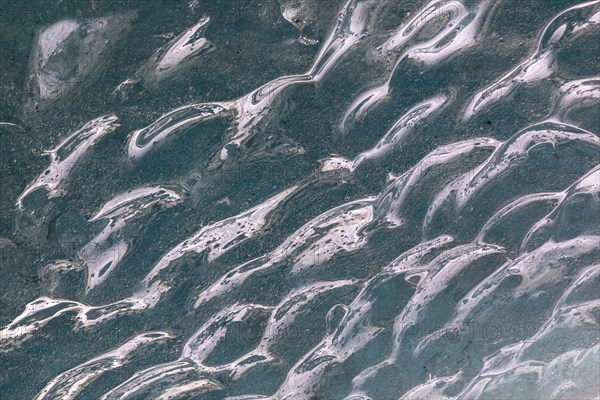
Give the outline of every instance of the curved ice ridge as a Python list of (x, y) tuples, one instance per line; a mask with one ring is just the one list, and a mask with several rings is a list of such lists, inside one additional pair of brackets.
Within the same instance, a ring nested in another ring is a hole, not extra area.
[(64, 183), (72, 169), (80, 158), (94, 145), (105, 136), (113, 131), (120, 126), (115, 115), (106, 115), (90, 121), (81, 128), (70, 135), (66, 138), (54, 148), (43, 152), (51, 157), (51, 162), (49, 166), (35, 181), (31, 182), (19, 196), (16, 204), (21, 211), (24, 208), (23, 203), (24, 198), (39, 188), (46, 187), (49, 197), (55, 197), (64, 193)]

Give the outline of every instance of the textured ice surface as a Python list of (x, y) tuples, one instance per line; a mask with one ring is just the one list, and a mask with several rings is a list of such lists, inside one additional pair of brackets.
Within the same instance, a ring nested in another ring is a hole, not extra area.
[(4, 2), (0, 10), (0, 163), (2, 174), (0, 222), (0, 399), (362, 399), (599, 399), (600, 391), (600, 1), (417, 0), (127, 1), (43, 1)]

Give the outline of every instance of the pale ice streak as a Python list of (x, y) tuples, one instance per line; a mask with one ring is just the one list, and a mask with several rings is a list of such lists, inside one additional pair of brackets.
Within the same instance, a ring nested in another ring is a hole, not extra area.
[(129, 142), (129, 157), (140, 159), (153, 146), (174, 132), (184, 130), (197, 123), (220, 116), (228, 116), (234, 119), (234, 132), (222, 148), (217, 158), (224, 160), (228, 158), (228, 146), (239, 146), (251, 138), (254, 134), (258, 125), (266, 115), (268, 110), (275, 104), (283, 90), (292, 85), (300, 83), (320, 82), (340, 58), (359, 42), (365, 34), (366, 20), (368, 13), (368, 7), (372, 6), (373, 0), (349, 0), (343, 7), (336, 25), (324, 43), (311, 68), (305, 74), (285, 76), (267, 83), (237, 100), (209, 103), (193, 104), (181, 107), (166, 114), (147, 127), (134, 132)]
[(139, 218), (152, 206), (157, 204), (166, 207), (170, 207), (182, 200), (182, 195), (170, 189), (159, 186), (140, 188), (117, 196), (106, 203), (88, 222), (91, 222), (102, 219), (108, 220), (108, 223), (103, 230), (79, 251), (78, 256), (87, 267), (87, 281), (86, 292), (105, 281), (113, 270), (126, 254), (129, 246), (125, 240), (118, 237), (119, 232), (128, 222)]
[(28, 195), (38, 189), (43, 187), (47, 189), (49, 197), (55, 197), (61, 195), (64, 191), (64, 187), (65, 181), (78, 160), (94, 145), (105, 136), (113, 131), (120, 126), (115, 115), (107, 115), (92, 120), (87, 123), (81, 128), (70, 135), (61, 142), (54, 149), (43, 152), (51, 157), (51, 162), (48, 168), (20, 194), (17, 200), (17, 206), (22, 210), (24, 206), (23, 201)]
[(547, 24), (539, 37), (536, 51), (519, 65), (490, 85), (476, 94), (467, 106), (464, 113), (464, 118), (469, 119), (494, 103), (510, 95), (515, 89), (524, 84), (530, 84), (553, 75), (552, 67), (555, 62), (558, 51), (570, 40), (574, 40), (582, 30), (590, 29), (599, 24), (597, 15), (600, 10), (600, 4), (597, 0), (580, 4), (567, 9), (558, 15)]
[(115, 90), (115, 94), (119, 94), (123, 98), (127, 98), (127, 92), (134, 85), (140, 83), (146, 85), (156, 84), (168, 77), (173, 76), (179, 70), (185, 67), (208, 52), (213, 49), (213, 45), (204, 37), (204, 33), (210, 21), (210, 16), (204, 16), (199, 19), (197, 23), (184, 31), (178, 36), (157, 51), (152, 58), (145, 63), (135, 74), (132, 78), (129, 78), (121, 83)]

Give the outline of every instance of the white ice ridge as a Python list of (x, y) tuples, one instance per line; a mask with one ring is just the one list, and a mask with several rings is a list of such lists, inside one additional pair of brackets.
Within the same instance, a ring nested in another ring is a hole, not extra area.
[(414, 191), (427, 175), (449, 168), (452, 164), (468, 158), (474, 151), (478, 150), (487, 149), (494, 150), (500, 147), (501, 143), (494, 139), (482, 137), (459, 142), (439, 147), (428, 154), (420, 161), (406, 172), (398, 177), (392, 177), (384, 189), (379, 196), (376, 209), (378, 216), (383, 216), (386, 220), (394, 225), (400, 225), (404, 219), (403, 214), (408, 211), (410, 205), (407, 201), (408, 196)]
[(547, 236), (553, 234), (549, 231), (557, 227), (556, 220), (569, 205), (570, 201), (578, 201), (586, 197), (596, 203), (600, 202), (600, 164), (591, 170), (563, 191), (559, 192), (536, 193), (520, 197), (507, 205), (493, 215), (486, 223), (475, 240), (477, 242), (482, 242), (489, 231), (498, 223), (503, 219), (520, 210), (521, 208), (537, 202), (552, 202), (556, 204), (551, 212), (529, 229), (522, 242), (521, 251), (525, 250), (536, 235)]
[(286, 87), (301, 83), (320, 82), (341, 58), (364, 38), (370, 8), (376, 3), (372, 0), (348, 0), (340, 11), (338, 21), (322, 47), (310, 69), (304, 74), (280, 77), (235, 100), (193, 104), (181, 107), (167, 113), (145, 128), (133, 132), (129, 141), (128, 151), (130, 158), (139, 159), (168, 136), (177, 131), (182, 131), (189, 128), (193, 125), (217, 117), (233, 118), (235, 128), (231, 136), (221, 150), (219, 160), (228, 159), (228, 147), (232, 146), (239, 147), (254, 135), (259, 124), (269, 113)]
[(126, 97), (128, 88), (133, 85), (139, 82), (145, 83), (157, 83), (165, 78), (173, 75), (192, 61), (197, 59), (208, 52), (213, 49), (213, 45), (204, 36), (205, 31), (210, 21), (210, 16), (203, 16), (195, 24), (184, 31), (160, 49), (137, 71), (133, 77), (128, 79), (120, 84), (115, 91)]
[(44, 66), (50, 61), (50, 57), (61, 50), (61, 48), (68, 37), (78, 30), (80, 26), (77, 22), (70, 20), (64, 20), (56, 23), (41, 33), (38, 38), (37, 50), (35, 59), (39, 60), (34, 71), (34, 77), (36, 81), (36, 88), (40, 98), (48, 98), (59, 93), (61, 88), (61, 82), (59, 78), (54, 76), (49, 71), (44, 73)]
[(23, 128), (17, 124), (8, 122), (0, 122), (0, 127), (4, 127), (17, 128), (17, 129), (22, 130)]
[(363, 284), (363, 288), (349, 306), (339, 305), (331, 309), (328, 315), (328, 331), (321, 341), (292, 366), (285, 380), (274, 397), (278, 399), (309, 398), (326, 369), (343, 363), (354, 354), (367, 346), (384, 328), (375, 324), (371, 316), (372, 309), (385, 301), (385, 285), (400, 274), (408, 277), (412, 273), (424, 270), (426, 265), (423, 260), (433, 252), (451, 243), (453, 239), (447, 236), (443, 236), (430, 241), (424, 242), (405, 252), (394, 260), (379, 273)]
[[(210, 318), (186, 342), (179, 358), (174, 361), (153, 366), (136, 374), (106, 394), (102, 399), (123, 399), (143, 393), (155, 388), (161, 393), (159, 398), (168, 398), (168, 395), (179, 395), (191, 392), (198, 394), (224, 389), (216, 377), (224, 376), (233, 381), (239, 380), (249, 371), (262, 365), (282, 365), (283, 361), (275, 356), (287, 330), (295, 323), (298, 316), (312, 313), (311, 308), (317, 300), (330, 293), (350, 288), (358, 284), (357, 280), (341, 280), (337, 281), (323, 281), (301, 287), (292, 291), (275, 308), (253, 304), (234, 304), (224, 308)], [(258, 345), (231, 362), (209, 366), (207, 360), (222, 344), (225, 338), (232, 335), (239, 341), (245, 341), (244, 336), (236, 338), (235, 324), (248, 323), (256, 319), (260, 319), (263, 315), (268, 317)], [(162, 388), (164, 382), (171, 382), (170, 388)]]
[(321, 172), (333, 171), (343, 169), (354, 172), (364, 161), (378, 159), (389, 153), (397, 146), (407, 141), (408, 136), (427, 122), (427, 118), (438, 112), (450, 103), (450, 96), (443, 94), (424, 100), (412, 107), (403, 114), (384, 135), (377, 143), (374, 147), (359, 154), (352, 161), (340, 156), (332, 156), (322, 160), (320, 168)]
[[(594, 215), (594, 210), (598, 210), (600, 206), (600, 164), (599, 164), (562, 192), (557, 193), (558, 204), (554, 207), (552, 211), (532, 226), (523, 239), (521, 246), (521, 251), (530, 250), (538, 244), (550, 238), (557, 241), (564, 239), (561, 234), (561, 230), (569, 232), (576, 228), (577, 234), (595, 234), (600, 233), (600, 229), (595, 223), (598, 217)], [(584, 204), (592, 210), (588, 220), (578, 220), (571, 222), (562, 220), (570, 217), (569, 213), (573, 213), (570, 208)], [(568, 236), (574, 236), (571, 231)]]
[(570, 113), (584, 107), (597, 106), (600, 104), (600, 75), (594, 77), (586, 78), (570, 81), (564, 84), (559, 88), (554, 108), (549, 118), (561, 121), (567, 119)]
[[(542, 291), (550, 291), (552, 285), (561, 280), (565, 283), (573, 282), (581, 274), (580, 270), (587, 268), (586, 264), (578, 264), (576, 260), (584, 261), (589, 255), (598, 254), (600, 250), (600, 236), (580, 236), (573, 239), (562, 242), (549, 241), (533, 251), (515, 259), (508, 261), (474, 287), (458, 302), (453, 317), (440, 330), (447, 329), (452, 326), (459, 326), (469, 320), (475, 320), (478, 314), (485, 313), (482, 304), (501, 289), (501, 284), (516, 276), (521, 278), (519, 284), (511, 290), (513, 302), (524, 296), (531, 296)], [(436, 334), (432, 334), (425, 337), (416, 347), (415, 352), (419, 352), (436, 340)]]
[(217, 297), (223, 296), (241, 287), (245, 281), (257, 273), (280, 267), (285, 260), (292, 259), (293, 266), (290, 274), (295, 275), (306, 269), (316, 266), (329, 260), (336, 254), (355, 251), (366, 245), (367, 237), (362, 231), (373, 219), (373, 210), (374, 196), (346, 203), (331, 209), (313, 219), (294, 232), (287, 238), (273, 251), (265, 255), (244, 263), (225, 274), (218, 280), (200, 293), (195, 304), (195, 308)]
[(66, 315), (73, 315), (77, 323), (76, 328), (90, 327), (104, 321), (129, 312), (143, 309), (153, 300), (147, 297), (151, 295), (151, 290), (147, 290), (146, 297), (142, 296), (135, 298), (118, 301), (107, 305), (97, 306), (92, 306), (72, 300), (46, 297), (41, 297), (31, 302), (25, 306), (25, 310), (10, 323), (0, 330), (0, 352), (5, 352), (13, 350), (23, 342), (31, 338), (33, 334), (54, 319)]
[(477, 93), (465, 108), (463, 118), (467, 120), (489, 107), (494, 103), (510, 95), (518, 86), (535, 82), (553, 75), (552, 68), (558, 52), (567, 42), (580, 35), (582, 31), (592, 28), (600, 23), (599, 17), (600, 9), (600, 1), (594, 0), (571, 7), (562, 12), (552, 19), (543, 29), (539, 37), (535, 52), (513, 69)]
[(133, 15), (128, 13), (79, 22), (69, 19), (60, 20), (41, 31), (32, 50), (30, 78), (29, 84), (36, 105), (40, 102), (55, 100), (91, 75), (91, 73), (101, 65), (101, 57), (107, 51), (109, 44), (127, 28)]
[(352, 164), (351, 170), (356, 169), (360, 164), (366, 160), (379, 158), (388, 153), (397, 145), (405, 140), (410, 133), (421, 125), (434, 113), (442, 109), (450, 101), (449, 96), (441, 94), (432, 98), (426, 100), (410, 108), (405, 114), (400, 117), (373, 148), (359, 154), (354, 160)]
[(269, 215), (296, 190), (298, 186), (293, 186), (268, 199), (264, 202), (235, 216), (207, 225), (190, 237), (175, 247), (162, 257), (142, 281), (143, 288), (149, 287), (155, 282), (161, 281), (159, 274), (166, 269), (175, 261), (188, 253), (206, 253), (206, 258), (208, 262), (212, 261), (259, 233), (261, 229), (267, 225)]
[[(251, 320), (262, 314), (269, 313), (272, 308), (254, 304), (235, 304), (221, 310), (200, 327), (186, 342), (180, 356), (177, 360), (162, 364), (158, 364), (136, 373), (127, 380), (106, 393), (100, 399), (105, 400), (127, 399), (142, 394), (154, 386), (163, 387), (163, 393), (161, 398), (167, 398), (168, 394), (188, 394), (193, 391), (196, 395), (221, 389), (223, 385), (217, 380), (210, 376), (210, 372), (216, 372), (229, 369), (230, 365), (219, 367), (207, 367), (203, 363), (225, 337), (232, 324)], [(169, 382), (169, 386), (164, 389), (164, 382)]]
[(163, 51), (158, 53), (156, 57), (157, 64), (155, 72), (159, 77), (171, 73), (173, 69), (184, 61), (198, 56), (211, 47), (211, 44), (202, 36), (211, 18), (204, 16), (193, 26), (184, 32), (174, 40), (174, 42)]
[(115, 115), (106, 115), (89, 121), (81, 128), (67, 137), (52, 150), (45, 151), (51, 158), (51, 162), (49, 166), (35, 181), (31, 182), (19, 196), (16, 203), (20, 210), (23, 210), (23, 199), (38, 188), (45, 187), (48, 191), (48, 197), (55, 197), (63, 194), (65, 181), (78, 160), (94, 145), (105, 136), (113, 131), (120, 126)]
[(387, 98), (390, 93), (392, 79), (404, 59), (411, 58), (422, 62), (427, 65), (433, 65), (450, 58), (462, 51), (475, 45), (477, 37), (480, 33), (484, 18), (492, 2), (487, 0), (480, 3), (472, 15), (460, 1), (454, 0), (433, 0), (426, 5), (378, 48), (376, 57), (394, 64), (386, 80), (378, 86), (371, 88), (360, 94), (348, 108), (341, 122), (340, 127), (343, 131), (355, 121), (360, 119), (373, 107)]
[(438, 194), (429, 207), (423, 226), (423, 231), (426, 232), (434, 216), (440, 208), (444, 204), (452, 197), (455, 203), (455, 210), (462, 210), (467, 203), (474, 195), (485, 187), (493, 184), (494, 180), (504, 176), (517, 168), (522, 163), (528, 159), (530, 151), (539, 146), (546, 144), (552, 145), (555, 149), (562, 144), (570, 143), (589, 148), (596, 153), (600, 153), (600, 138), (594, 134), (590, 132), (572, 125), (550, 121), (544, 121), (521, 130), (497, 148), (493, 152), (485, 162), (452, 181), (442, 190)]
[(149, 333), (139, 334), (122, 345), (101, 355), (91, 359), (77, 366), (62, 373), (51, 380), (38, 394), (34, 400), (73, 400), (88, 386), (105, 372), (119, 368), (129, 362), (136, 352), (141, 348), (157, 342), (161, 342), (172, 337), (170, 334), (163, 332), (147, 332)]
[[(25, 307), (25, 311), (0, 331), (0, 349), (9, 349), (30, 338), (31, 334), (55, 318), (67, 313), (74, 313), (80, 327), (88, 327), (117, 316), (153, 307), (159, 302), (163, 294), (170, 289), (169, 278), (163, 279), (160, 275), (174, 261), (190, 252), (199, 253), (207, 252), (207, 261), (211, 261), (256, 235), (268, 224), (268, 215), (296, 190), (298, 186), (293, 186), (250, 209), (233, 217), (213, 223), (201, 229), (194, 235), (174, 248), (161, 259), (145, 277), (140, 286), (133, 296), (106, 305), (92, 306), (71, 300), (42, 297), (30, 303)], [(104, 210), (109, 215), (112, 210), (119, 214), (113, 205), (122, 203), (124, 198), (120, 198), (108, 209)], [(135, 198), (128, 198), (135, 202)]]
[(86, 293), (105, 281), (127, 252), (128, 246), (126, 239), (120, 237), (120, 232), (129, 222), (137, 219), (146, 213), (152, 206), (159, 205), (164, 208), (173, 206), (182, 200), (182, 194), (165, 187), (156, 186), (135, 189), (118, 195), (106, 203), (88, 222), (93, 222), (101, 219), (109, 221), (104, 229), (78, 252), (78, 256), (87, 268), (87, 278)]

